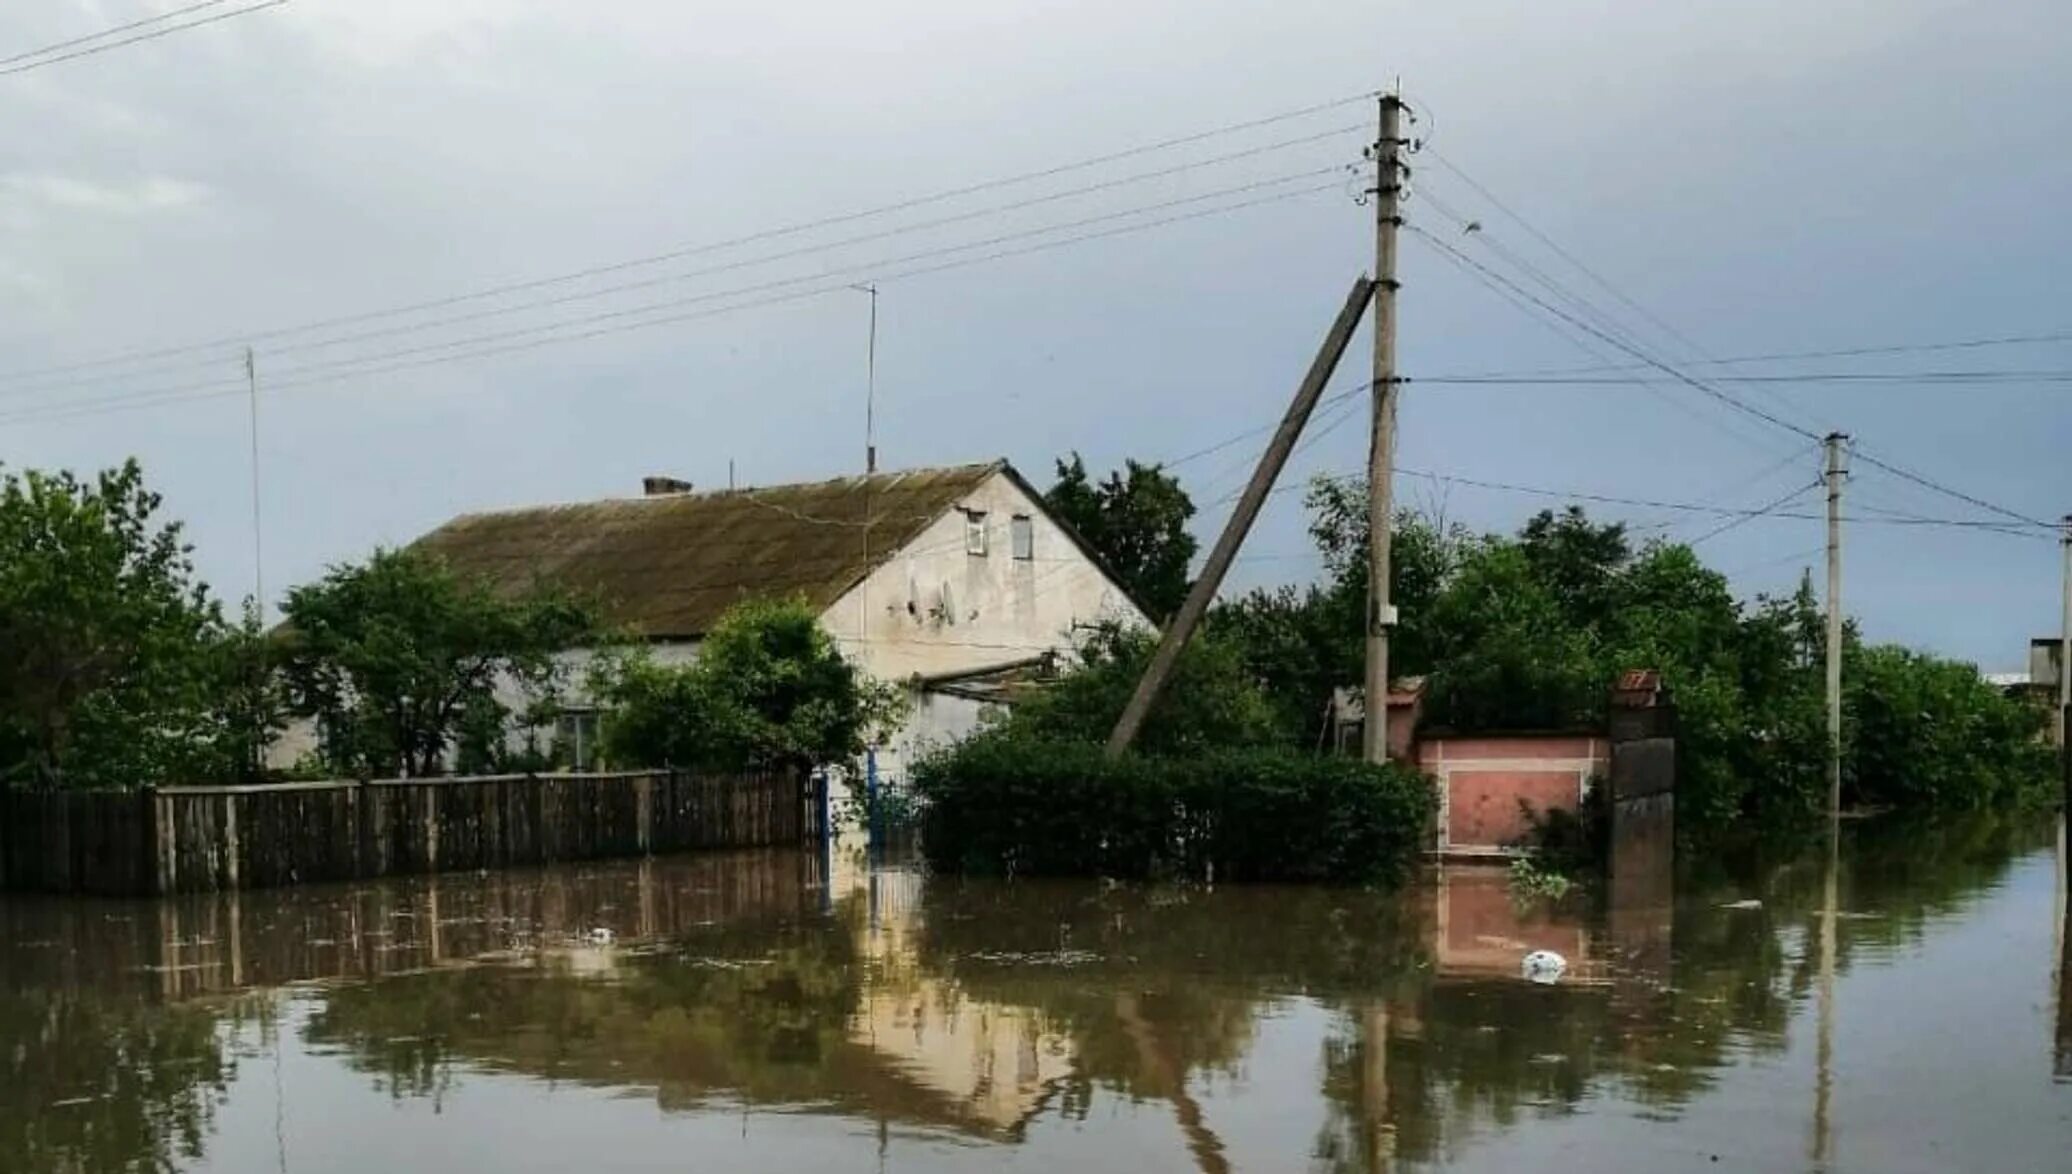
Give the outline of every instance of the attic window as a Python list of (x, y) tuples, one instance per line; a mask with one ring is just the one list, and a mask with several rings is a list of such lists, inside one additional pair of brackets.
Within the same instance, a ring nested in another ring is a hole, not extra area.
[(987, 512), (978, 510), (965, 510), (965, 542), (967, 554), (982, 557), (988, 554), (987, 534)]
[(1017, 561), (1032, 561), (1034, 557), (1033, 519), (1026, 515), (1016, 515), (1011, 518), (1011, 534), (1012, 556)]

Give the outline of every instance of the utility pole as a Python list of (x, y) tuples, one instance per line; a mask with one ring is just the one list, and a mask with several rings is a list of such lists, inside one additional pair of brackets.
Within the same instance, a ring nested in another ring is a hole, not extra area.
[(866, 442), (866, 474), (874, 474), (877, 470), (877, 454), (874, 425), (875, 403), (875, 354), (877, 333), (878, 289), (874, 282), (851, 287), (868, 294), (870, 300), (867, 355)]
[(263, 574), (263, 557), (258, 393), (255, 353), (248, 345), (244, 353), (244, 364), (247, 377), (249, 402), (252, 519), (254, 557), (254, 614), (263, 627), (266, 602)]
[(2061, 756), (2062, 780), (2065, 797), (2064, 816), (2072, 822), (2072, 514), (2063, 518), (2063, 535), (2061, 540), (2064, 556), (2062, 619), (2057, 671), (2058, 695), (2058, 739)]
[(1163, 690), (1185, 646), (1200, 623), (1323, 392), (1371, 299), (1373, 282), (1364, 276), (1356, 279), (1232, 513), (1185, 600), (1162, 634), (1158, 647), (1109, 738), (1105, 749), (1111, 759), (1128, 751)]
[(1364, 691), (1363, 758), (1370, 763), (1383, 763), (1388, 757), (1389, 638), (1396, 616), (1390, 601), (1393, 454), (1398, 391), (1395, 373), (1396, 300), (1399, 287), (1396, 262), (1402, 170), (1400, 159), (1402, 102), (1396, 94), (1383, 94), (1379, 101), (1379, 135), (1373, 151), (1376, 164), (1375, 209), (1375, 275), (1373, 296), (1372, 429), (1368, 474), (1369, 584)]
[(1841, 804), (1841, 758), (1843, 619), (1841, 603), (1841, 528), (1840, 505), (1842, 484), (1846, 473), (1843, 462), (1843, 448), (1849, 437), (1837, 431), (1825, 436), (1827, 507), (1826, 679), (1826, 690), (1829, 744), (1828, 764), (1829, 792), (1828, 810), (1831, 818), (1839, 813)]

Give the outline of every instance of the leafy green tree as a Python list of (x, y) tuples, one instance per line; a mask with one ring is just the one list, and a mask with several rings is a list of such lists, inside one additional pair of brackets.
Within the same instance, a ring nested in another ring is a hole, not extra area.
[(1976, 667), (1890, 646), (1876, 646), (1854, 651), (1844, 666), (1844, 798), (1854, 804), (1912, 809), (1979, 808), (2044, 797), (2049, 793), (2054, 754), (2039, 740), (2047, 714), (2000, 693), (1981, 678)]
[(214, 733), (208, 741), (215, 761), (207, 776), (242, 783), (264, 782), (267, 777), (265, 754), (273, 739), (287, 727), (290, 717), (277, 642), (262, 626), (257, 606), (248, 598), (238, 625), (217, 625), (206, 648), (207, 719)]
[(429, 554), (406, 549), (376, 551), (366, 563), (334, 567), (320, 582), (291, 590), (286, 604), (283, 671), (294, 713), (317, 720), (324, 755), (334, 769), (360, 774), (399, 773), (415, 776), (436, 773), (467, 716), (503, 711), (496, 690), (505, 683), (530, 696), (551, 689), (567, 671), (555, 654), (600, 639), (592, 609), (563, 593), (539, 588), (508, 599), (485, 582), (460, 575)]
[(209, 719), (209, 647), (221, 624), (219, 610), (198, 582), (179, 525), (158, 520), (161, 498), (145, 488), (139, 464), (134, 461), (85, 481), (68, 472), (9, 474), (0, 485), (0, 781), (43, 787), (125, 787), (193, 779), (209, 771), (215, 731)]
[(1179, 610), (1191, 585), (1189, 569), (1198, 544), (1185, 527), (1197, 510), (1177, 479), (1157, 465), (1128, 460), (1123, 470), (1111, 472), (1105, 480), (1092, 482), (1080, 456), (1076, 452), (1067, 460), (1056, 461), (1057, 480), (1045, 495), (1046, 503), (1101, 555), (1128, 590), (1152, 612), (1152, 618), (1161, 622)]
[[(1437, 663), (1440, 636), (1431, 617), (1439, 597), (1472, 547), (1472, 537), (1464, 527), (1443, 524), (1407, 510), (1397, 512), (1391, 536), (1391, 599), (1400, 616), (1391, 636), (1391, 673), (1397, 677), (1427, 675)], [(1320, 476), (1311, 481), (1304, 501), (1310, 515), (1310, 535), (1320, 551), (1326, 575), (1326, 595), (1319, 601), (1337, 624), (1343, 625), (1352, 669), (1338, 684), (1360, 681), (1368, 587), (1368, 528), (1365, 478)]]
[(733, 770), (771, 767), (793, 769), (854, 762), (871, 736), (897, 721), (904, 699), (897, 687), (870, 679), (843, 656), (811, 607), (798, 600), (752, 600), (732, 607), (708, 632), (692, 665), (662, 665), (638, 649), (600, 660), (592, 676), (592, 691), (607, 708), (602, 734), (606, 757), (619, 764)]
[(1567, 728), (1601, 718), (1609, 680), (1604, 676), (1594, 633), (1567, 623), (1563, 602), (1553, 586), (1538, 576), (1532, 560), (1519, 544), (1496, 540), (1475, 544), (1432, 606), (1429, 625), (1438, 638), (1427, 696), (1427, 716), (1435, 723), (1473, 729)]
[[(1213, 632), (1204, 632), (1182, 652), (1173, 674), (1139, 734), (1137, 748), (1148, 753), (1186, 753), (1221, 747), (1266, 746), (1280, 739), (1273, 709), (1235, 644)], [(1017, 705), (1009, 722), (1014, 733), (1035, 738), (1101, 742), (1108, 738), (1156, 649), (1157, 636), (1139, 629), (1109, 624), (1090, 632), (1079, 644), (1076, 666), (1053, 684)]]

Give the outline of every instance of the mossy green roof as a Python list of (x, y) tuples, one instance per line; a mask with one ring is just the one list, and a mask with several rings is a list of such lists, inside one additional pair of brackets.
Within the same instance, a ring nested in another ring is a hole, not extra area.
[(598, 601), (608, 622), (654, 640), (702, 636), (729, 606), (750, 597), (798, 597), (823, 610), (1006, 466), (1002, 461), (770, 487), (611, 500), (462, 515), (414, 543), (464, 574), (482, 577), (513, 595), (540, 583), (582, 594)]

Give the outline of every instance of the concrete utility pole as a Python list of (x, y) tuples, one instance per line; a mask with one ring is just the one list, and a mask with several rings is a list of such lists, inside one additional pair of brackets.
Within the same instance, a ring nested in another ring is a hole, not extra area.
[(1375, 209), (1376, 261), (1373, 299), (1372, 430), (1368, 473), (1369, 575), (1370, 579), (1364, 686), (1363, 758), (1370, 763), (1383, 763), (1388, 757), (1389, 637), (1396, 618), (1390, 601), (1393, 455), (1398, 390), (1395, 376), (1397, 235), (1400, 223), (1402, 101), (1396, 94), (1385, 94), (1380, 97), (1379, 134), (1374, 150), (1376, 165)]
[(877, 448), (875, 444), (875, 357), (878, 323), (878, 289), (875, 282), (851, 287), (869, 295), (869, 318), (867, 352), (867, 382), (865, 438), (866, 456), (866, 475), (875, 474), (877, 470)]
[(2063, 536), (2061, 540), (2064, 556), (2062, 619), (2057, 672), (2058, 694), (2058, 734), (2065, 799), (2064, 813), (2067, 820), (2072, 820), (2072, 514), (2063, 518)]
[(1105, 750), (1111, 758), (1127, 752), (1166, 684), (1179, 656), (1207, 611), (1240, 547), (1332, 375), (1372, 295), (1374, 283), (1362, 275), (1355, 282), (1244, 491), (1188, 595), (1164, 633), (1152, 659), (1111, 734)]
[(1826, 451), (1827, 525), (1826, 670), (1829, 747), (1829, 816), (1839, 814), (1841, 804), (1841, 759), (1843, 616), (1841, 605), (1841, 528), (1840, 505), (1842, 483), (1846, 474), (1843, 461), (1843, 447), (1849, 438), (1844, 433), (1830, 433), (1824, 440)]
[(254, 556), (254, 589), (253, 612), (263, 627), (266, 603), (263, 572), (263, 557), (258, 387), (256, 375), (256, 359), (253, 349), (247, 345), (244, 352), (244, 366), (248, 384), (250, 437), (251, 495)]

